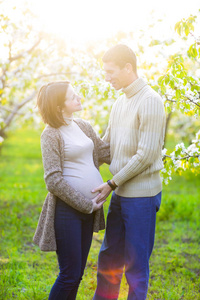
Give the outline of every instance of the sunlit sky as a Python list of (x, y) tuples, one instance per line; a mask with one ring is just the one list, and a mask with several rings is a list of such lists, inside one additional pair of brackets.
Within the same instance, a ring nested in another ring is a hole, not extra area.
[(70, 38), (76, 42), (103, 38), (115, 34), (118, 30), (126, 31), (130, 31), (136, 28), (141, 28), (151, 21), (151, 12), (154, 11), (154, 16), (158, 18), (166, 17), (166, 28), (180, 20), (181, 18), (186, 17), (193, 13), (195, 14), (200, 8), (200, 0), (192, 0), (188, 1), (178, 0), (140, 0), (136, 1), (132, 0), (73, 0), (58, 0), (54, 1), (48, 0), (33, 0), (33, 10), (39, 15), (40, 19), (48, 30), (58, 33), (65, 38)]
[[(100, 1), (94, 0), (30, 0), (28, 2), (31, 9), (38, 17), (39, 26), (47, 31), (52, 32), (65, 39), (77, 43), (83, 43), (87, 41), (102, 39), (113, 35), (120, 31), (132, 31), (138, 29), (145, 29), (147, 25), (153, 21), (151, 12), (154, 11), (153, 15), (155, 19), (165, 19), (165, 30), (169, 30), (174, 24), (182, 18), (187, 18), (191, 14), (196, 14), (200, 8), (200, 0), (192, 0), (188, 1), (178, 0), (140, 0), (136, 1), (132, 0), (102, 0)], [(19, 7), (23, 8), (23, 4), (24, 0), (6, 0), (5, 5), (12, 5), (12, 2), (19, 10)]]

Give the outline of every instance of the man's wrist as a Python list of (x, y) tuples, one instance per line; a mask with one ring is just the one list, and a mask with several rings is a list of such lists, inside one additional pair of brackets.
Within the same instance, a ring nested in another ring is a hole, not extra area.
[(113, 190), (115, 190), (117, 186), (113, 180), (108, 180), (107, 183), (111, 188)]

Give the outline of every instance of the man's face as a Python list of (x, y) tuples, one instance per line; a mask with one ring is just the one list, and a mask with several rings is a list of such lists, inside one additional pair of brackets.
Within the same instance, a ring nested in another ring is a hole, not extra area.
[(129, 75), (126, 69), (126, 67), (122, 68), (122, 69), (113, 62), (107, 62), (103, 64), (103, 66), (105, 73), (105, 80), (108, 82), (110, 82), (115, 90), (120, 90), (118, 89), (124, 88), (129, 85)]

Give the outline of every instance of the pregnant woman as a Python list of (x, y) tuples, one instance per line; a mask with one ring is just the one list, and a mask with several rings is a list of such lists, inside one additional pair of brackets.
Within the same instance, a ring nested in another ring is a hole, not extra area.
[(98, 170), (99, 164), (104, 162), (109, 163), (110, 158), (109, 145), (104, 143), (96, 134), (88, 122), (81, 119), (77, 119), (73, 118), (73, 113), (82, 109), (81, 102), (81, 97), (78, 96), (71, 85), (68, 81), (62, 81), (58, 82), (52, 82), (42, 87), (39, 92), (37, 100), (38, 108), (43, 120), (47, 125), (41, 136), (41, 144), (44, 172), (44, 177), (47, 189), (49, 192), (45, 200), (33, 240), (38, 245), (42, 251), (56, 251), (60, 270), (59, 274), (52, 288), (49, 296), (49, 300), (75, 300), (80, 282), (82, 278), (92, 240), (93, 231), (97, 232), (105, 227), (103, 208), (104, 201), (99, 203), (99, 194), (94, 195), (91, 191), (94, 187), (99, 186), (103, 181)]

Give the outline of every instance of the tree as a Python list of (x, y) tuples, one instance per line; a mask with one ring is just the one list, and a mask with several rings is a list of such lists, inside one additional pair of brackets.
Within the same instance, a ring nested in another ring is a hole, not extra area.
[[(40, 86), (51, 78), (55, 80), (59, 77), (65, 78), (66, 76), (71, 74), (70, 67), (71, 67), (70, 63), (66, 68), (66, 63), (59, 58), (63, 56), (62, 49), (63, 43), (54, 36), (40, 32), (31, 26), (34, 18), (30, 10), (26, 9), (22, 12), (17, 12), (21, 17), (14, 21), (7, 15), (4, 13), (0, 14), (0, 39), (2, 43), (1, 48), (2, 53), (0, 61), (0, 144), (2, 143), (7, 131), (11, 125), (15, 117), (25, 118), (29, 117), (30, 118), (33, 111), (33, 105), (28, 106), (27, 104), (33, 100)], [(15, 6), (12, 10), (16, 10)]]
[[(25, 120), (29, 119), (37, 120), (37, 115), (34, 109), (35, 105), (33, 101), (40, 87), (49, 81), (64, 80), (68, 79), (75, 85), (83, 97), (87, 97), (88, 101), (87, 105), (88, 110), (84, 112), (84, 117), (96, 120), (93, 124), (100, 133), (101, 128), (105, 128), (112, 102), (108, 101), (108, 95), (112, 96), (116, 93), (110, 90), (109, 85), (103, 82), (101, 69), (98, 61), (92, 51), (85, 51), (68, 46), (54, 35), (39, 31), (33, 27), (34, 17), (29, 9), (15, 12), (21, 16), (15, 21), (4, 13), (0, 14), (0, 40), (4, 42), (1, 48), (4, 57), (0, 58), (0, 145), (8, 132), (12, 128), (12, 124), (16, 125), (16, 120), (20, 120), (21, 124)], [(97, 119), (99, 119), (101, 114), (102, 123), (98, 124)], [(102, 118), (103, 111), (105, 116)]]
[(140, 76), (144, 77), (148, 82), (162, 97), (165, 104), (167, 119), (166, 142), (170, 131), (180, 128), (182, 131), (189, 124), (185, 117), (190, 118), (190, 130), (186, 137), (188, 145), (178, 142), (173, 152), (163, 148), (163, 159), (165, 167), (162, 172), (163, 180), (167, 184), (173, 172), (180, 174), (185, 170), (189, 169), (196, 174), (200, 173), (200, 131), (198, 131), (200, 110), (200, 83), (199, 78), (200, 38), (195, 35), (195, 25), (198, 17), (192, 16), (182, 20), (176, 24), (174, 33), (164, 37), (156, 37), (153, 30), (155, 26), (161, 26), (162, 20), (155, 21), (146, 28), (140, 31), (128, 32), (119, 32), (109, 39), (86, 45), (82, 48), (73, 48), (73, 45), (67, 46), (64, 42), (49, 34), (40, 33), (32, 27), (32, 16), (28, 10), (23, 16), (23, 24), (11, 21), (5, 14), (0, 15), (1, 21), (0, 41), (5, 40), (4, 45), (5, 58), (0, 61), (1, 72), (0, 77), (0, 124), (1, 128), (0, 135), (4, 136), (16, 117), (21, 120), (36, 115), (33, 108), (35, 104), (31, 101), (35, 96), (37, 91), (42, 84), (54, 80), (70, 80), (80, 94), (86, 99), (83, 104), (86, 109), (82, 112), (82, 116), (90, 121), (101, 135), (106, 128), (112, 104), (114, 100), (120, 93), (111, 88), (109, 84), (105, 82), (102, 67), (101, 57), (110, 46), (117, 43), (125, 43), (132, 47), (137, 54)]
[[(165, 100), (165, 105), (167, 113), (171, 115), (172, 111), (177, 111), (184, 115), (196, 118), (200, 117), (200, 83), (198, 70), (200, 63), (198, 59), (200, 58), (200, 37), (196, 37), (194, 34), (194, 24), (196, 20), (197, 16), (191, 16), (187, 19), (183, 19), (175, 25), (175, 30), (185, 43), (192, 38), (192, 43), (184, 51), (176, 53), (168, 58), (168, 65), (164, 75), (161, 76), (158, 80), (157, 90), (161, 93)], [(184, 170), (189, 169), (197, 175), (200, 171), (200, 131), (196, 131), (196, 136), (187, 148), (183, 142), (177, 144), (173, 152), (168, 154), (166, 149), (163, 149), (165, 168), (162, 172), (166, 184), (170, 178), (171, 180), (171, 174), (174, 172), (181, 174)]]

